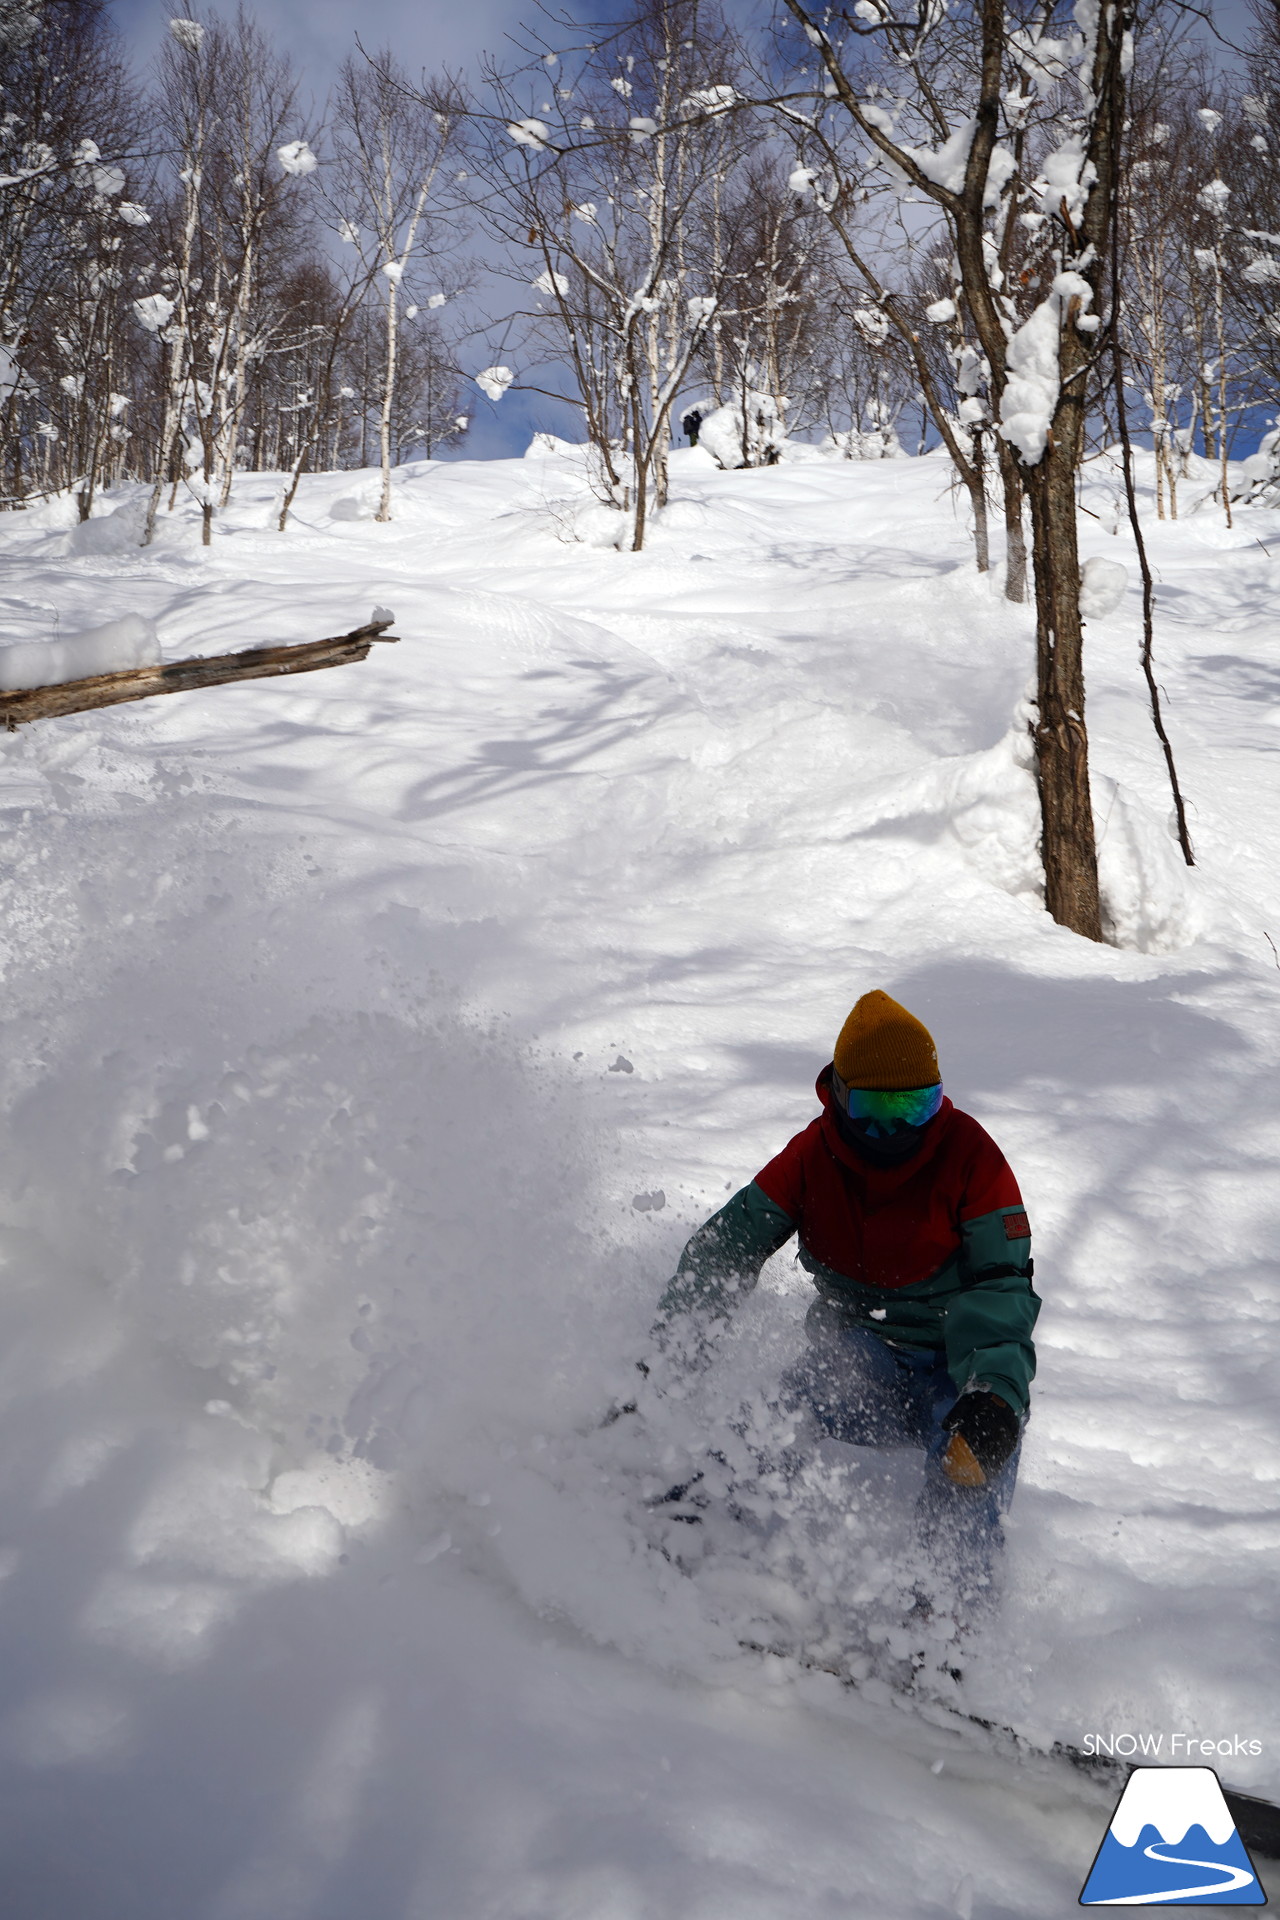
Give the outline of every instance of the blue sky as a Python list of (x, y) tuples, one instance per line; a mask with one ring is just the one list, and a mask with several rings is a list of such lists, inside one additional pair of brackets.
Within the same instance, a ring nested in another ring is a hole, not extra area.
[[(537, 18), (538, 0), (378, 0), (272, 0), (259, 0), (252, 10), (293, 54), (322, 98), (334, 68), (353, 44), (357, 31), (368, 49), (391, 45), (411, 70), (470, 67), (482, 51), (502, 52), (507, 35), (517, 30), (522, 20)], [(177, 0), (111, 0), (112, 13), (142, 60), (152, 55), (171, 15), (181, 9)], [(1227, 36), (1238, 40), (1248, 28), (1248, 0), (1207, 0)], [(723, 0), (729, 16), (758, 15), (758, 0)], [(608, 0), (596, 0), (581, 10), (605, 19), (615, 10)]]
[[(500, 51), (505, 34), (537, 10), (530, 0), (422, 0), (413, 5), (401, 0), (360, 0), (358, 7), (347, 0), (263, 0), (250, 9), (292, 54), (322, 100), (334, 69), (353, 45), (356, 33), (371, 51), (389, 44), (410, 70), (469, 67), (482, 50)], [(162, 39), (169, 17), (182, 9), (170, 0), (112, 0), (111, 12), (142, 60), (148, 58)], [(234, 0), (220, 11), (233, 11)]]

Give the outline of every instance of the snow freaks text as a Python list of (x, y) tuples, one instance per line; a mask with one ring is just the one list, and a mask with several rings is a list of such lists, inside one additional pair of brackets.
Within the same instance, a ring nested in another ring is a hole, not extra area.
[(1196, 1734), (1179, 1731), (1168, 1734), (1123, 1732), (1112, 1734), (1090, 1732), (1083, 1735), (1082, 1750), (1085, 1755), (1124, 1758), (1146, 1758), (1190, 1761), (1260, 1755), (1264, 1749), (1261, 1740), (1236, 1734), (1219, 1738), (1206, 1738)]

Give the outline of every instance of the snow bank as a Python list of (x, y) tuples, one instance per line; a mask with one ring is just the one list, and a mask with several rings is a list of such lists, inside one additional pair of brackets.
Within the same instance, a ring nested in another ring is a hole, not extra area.
[(371, 521), (375, 519), (381, 496), (381, 483), (369, 480), (351, 493), (345, 493), (330, 502), (328, 509), (329, 518), (336, 522)]
[[(68, 555), (121, 555), (140, 547), (146, 519), (147, 502), (135, 496), (119, 500), (117, 490), (108, 495), (98, 495), (91, 518), (81, 521), (78, 510), (68, 516), (65, 550)], [(172, 544), (171, 524), (166, 526), (167, 515), (161, 517), (156, 529), (156, 544)]]
[(140, 614), (132, 613), (58, 641), (24, 642), (0, 646), (0, 690), (11, 691), (54, 685), (99, 675), (161, 664), (161, 651), (154, 625)]
[(583, 463), (588, 456), (588, 450), (582, 442), (570, 442), (550, 432), (535, 432), (523, 456), (525, 460), (543, 459), (548, 457), (575, 459)]
[(953, 843), (990, 884), (1035, 907), (1043, 904), (1044, 881), (1039, 852), (1040, 819), (1028, 722), (1031, 709), (1024, 708), (1007, 734), (994, 747), (970, 756), (937, 762), (926, 770), (897, 782), (859, 823), (933, 821), (936, 835)]
[(1098, 851), (1099, 884), (1106, 937), (1116, 945), (1144, 952), (1167, 952), (1189, 947), (1210, 928), (1196, 873), (1186, 867), (1177, 838), (1171, 807), (1163, 816), (1105, 773), (1094, 770), (1091, 777)]

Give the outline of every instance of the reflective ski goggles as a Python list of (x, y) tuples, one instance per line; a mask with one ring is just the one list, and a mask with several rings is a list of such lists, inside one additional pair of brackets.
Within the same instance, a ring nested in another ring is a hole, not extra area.
[(833, 1066), (832, 1073), (832, 1088), (838, 1107), (852, 1122), (872, 1126), (889, 1133), (904, 1128), (921, 1128), (939, 1112), (943, 1096), (942, 1083), (919, 1088), (882, 1090), (847, 1087)]

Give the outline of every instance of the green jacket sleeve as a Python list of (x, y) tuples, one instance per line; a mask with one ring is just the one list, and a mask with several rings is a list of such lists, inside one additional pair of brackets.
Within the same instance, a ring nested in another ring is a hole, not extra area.
[(1032, 1334), (1041, 1303), (1033, 1288), (1029, 1233), (1010, 1237), (1009, 1228), (1027, 1226), (1023, 1208), (1005, 1207), (962, 1224), (961, 1287), (948, 1304), (945, 1322), (945, 1344), (948, 1372), (959, 1389), (971, 1382), (989, 1387), (1019, 1413), (1026, 1412), (1036, 1363)]
[(763, 1263), (795, 1232), (795, 1222), (753, 1182), (739, 1191), (693, 1235), (684, 1249), (676, 1273), (659, 1301), (657, 1332), (671, 1325), (677, 1316), (692, 1311), (711, 1317), (727, 1317), (739, 1299), (756, 1286)]

